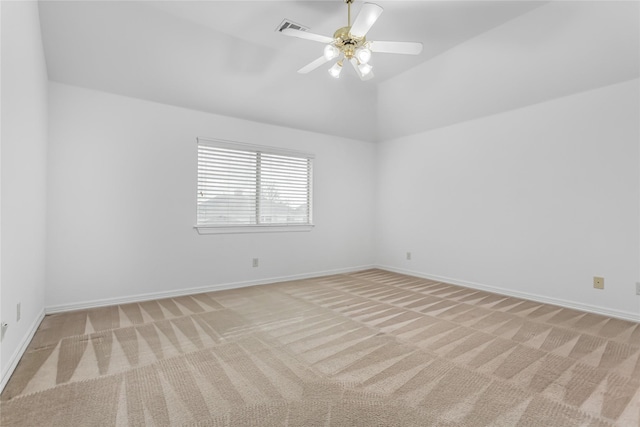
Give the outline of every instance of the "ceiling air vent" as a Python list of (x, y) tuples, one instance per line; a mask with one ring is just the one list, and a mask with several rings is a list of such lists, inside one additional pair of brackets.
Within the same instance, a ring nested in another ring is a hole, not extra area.
[(284, 19), (279, 25), (276, 29), (276, 31), (281, 32), (285, 29), (290, 28), (295, 29), (293, 30), (307, 31), (310, 29), (309, 28), (296, 23), (290, 20), (286, 19)]

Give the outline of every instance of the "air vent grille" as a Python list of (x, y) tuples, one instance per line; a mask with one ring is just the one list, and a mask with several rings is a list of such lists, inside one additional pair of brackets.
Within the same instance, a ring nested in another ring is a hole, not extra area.
[(294, 22), (288, 19), (284, 19), (279, 25), (276, 29), (276, 31), (281, 32), (285, 29), (290, 28), (295, 29), (293, 30), (307, 31), (310, 29), (309, 28)]

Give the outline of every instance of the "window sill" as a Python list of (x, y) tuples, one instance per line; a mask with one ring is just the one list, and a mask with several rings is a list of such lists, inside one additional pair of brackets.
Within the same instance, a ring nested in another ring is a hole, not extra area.
[(194, 227), (200, 235), (213, 234), (234, 234), (257, 233), (286, 232), (308, 232), (313, 229), (314, 225), (304, 224), (306, 225), (258, 225), (236, 226), (194, 226)]

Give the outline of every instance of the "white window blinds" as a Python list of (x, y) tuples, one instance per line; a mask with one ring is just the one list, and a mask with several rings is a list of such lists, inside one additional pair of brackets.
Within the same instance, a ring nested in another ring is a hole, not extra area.
[(197, 222), (197, 227), (285, 226), (312, 225), (312, 166), (313, 156), (305, 154), (223, 141), (209, 140), (198, 138)]

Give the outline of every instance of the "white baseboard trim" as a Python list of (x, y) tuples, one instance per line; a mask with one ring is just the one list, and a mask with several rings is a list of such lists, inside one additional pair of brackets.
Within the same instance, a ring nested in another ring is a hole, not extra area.
[(474, 289), (481, 290), (498, 294), (530, 300), (583, 311), (640, 323), (640, 313), (635, 313), (584, 304), (530, 293), (516, 291), (483, 284), (429, 274), (410, 270), (382, 265), (377, 265), (377, 268), (398, 273), (461, 286)]
[[(635, 313), (595, 306), (523, 292), (516, 291), (468, 281), (383, 265), (365, 265), (353, 267), (287, 276), (276, 277), (238, 282), (234, 282), (184, 289), (143, 294), (89, 301), (45, 307), (45, 313), (49, 314), (121, 304), (173, 297), (260, 285), (319, 277), (337, 274), (350, 273), (375, 268), (461, 286), (465, 287), (554, 305), (636, 322), (640, 322), (640, 313)], [(41, 320), (41, 316), (31, 333), (29, 338), (24, 345), (25, 349)]]
[(50, 314), (76, 310), (123, 304), (164, 298), (168, 298), (222, 290), (231, 289), (289, 281), (297, 280), (361, 271), (377, 267), (373, 265), (366, 265), (340, 269), (321, 271), (310, 273), (253, 280), (220, 284), (176, 290), (134, 295), (123, 297), (111, 298), (89, 301), (45, 307), (46, 314)]
[(30, 327), (27, 334), (23, 338), (18, 347), (10, 359), (6, 369), (2, 373), (2, 377), (0, 381), (0, 393), (2, 392), (18, 364), (18, 363), (24, 354), (29, 344), (33, 338), (45, 315), (45, 310), (43, 309), (38, 315)]

